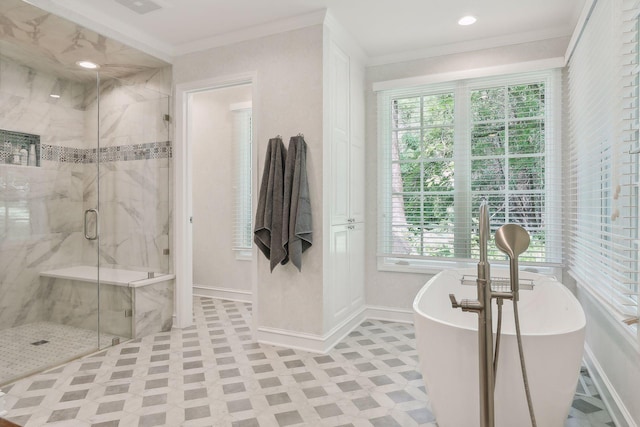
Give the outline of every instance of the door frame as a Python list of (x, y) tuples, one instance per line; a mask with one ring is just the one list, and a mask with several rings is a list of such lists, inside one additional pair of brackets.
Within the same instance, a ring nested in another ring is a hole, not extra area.
[[(174, 163), (174, 217), (173, 221), (174, 241), (173, 245), (175, 282), (174, 295), (174, 318), (173, 327), (182, 329), (193, 325), (193, 229), (191, 219), (193, 214), (192, 203), (192, 153), (190, 137), (190, 102), (192, 94), (228, 87), (246, 84), (252, 84), (252, 99), (254, 110), (257, 103), (257, 72), (248, 72), (177, 84), (175, 90), (174, 114), (175, 118), (175, 142), (173, 151)], [(252, 252), (254, 262), (251, 277), (252, 300), (254, 304), (253, 316), (253, 325), (257, 324), (257, 311), (255, 307), (257, 292), (257, 252), (254, 245)], [(257, 125), (256, 114), (252, 118), (254, 141), (252, 148), (252, 188), (257, 189), (257, 152), (256, 135)], [(257, 198), (257, 191), (253, 191), (252, 201), (255, 205)]]

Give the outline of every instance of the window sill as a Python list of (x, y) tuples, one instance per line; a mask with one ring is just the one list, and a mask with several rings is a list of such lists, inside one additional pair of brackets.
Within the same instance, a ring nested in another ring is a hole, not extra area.
[(434, 261), (411, 259), (396, 258), (384, 257), (378, 257), (378, 271), (405, 273), (413, 273), (434, 275), (444, 270), (453, 269), (469, 268), (475, 265), (469, 262), (458, 262)]
[(253, 251), (250, 249), (234, 249), (235, 255), (236, 260), (241, 261), (252, 261), (253, 259)]
[[(411, 273), (434, 275), (444, 270), (448, 270), (470, 268), (476, 268), (478, 261), (462, 260), (454, 260), (450, 261), (442, 260), (413, 259), (403, 258), (397, 258), (378, 256), (378, 271), (386, 272)], [(561, 267), (546, 265), (542, 266), (536, 265), (527, 265), (520, 262), (520, 269), (522, 270), (550, 276), (561, 277)], [(492, 266), (504, 268), (508, 268), (508, 261), (489, 261)]]

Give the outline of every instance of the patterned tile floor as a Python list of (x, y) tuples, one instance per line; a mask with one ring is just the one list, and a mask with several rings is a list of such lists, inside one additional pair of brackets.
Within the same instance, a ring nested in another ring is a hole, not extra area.
[[(24, 379), (4, 388), (9, 420), (25, 426), (90, 426), (94, 427), (209, 426), (252, 427), (315, 426), (436, 427), (422, 379), (418, 371), (413, 326), (406, 324), (369, 320), (364, 322), (327, 355), (318, 355), (260, 344), (252, 342), (249, 325), (252, 307), (248, 304), (197, 297), (194, 306), (196, 325), (187, 329), (161, 333), (125, 343), (50, 371)], [(613, 425), (586, 374), (581, 380), (566, 427), (583, 426), (601, 427)]]
[[(95, 352), (98, 347), (98, 335), (95, 331), (49, 322), (36, 322), (12, 328), (0, 330), (0, 385), (50, 367), (56, 366), (82, 355)], [(110, 343), (113, 338), (119, 338), (122, 342), (126, 339), (102, 333), (101, 337), (102, 343)], [(33, 345), (33, 343), (47, 341), (39, 345)]]

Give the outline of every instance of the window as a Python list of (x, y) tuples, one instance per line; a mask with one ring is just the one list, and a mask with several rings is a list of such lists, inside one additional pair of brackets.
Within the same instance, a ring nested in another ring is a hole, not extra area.
[(594, 7), (568, 64), (567, 79), (569, 152), (570, 222), (569, 271), (581, 287), (591, 293), (613, 317), (633, 335), (637, 335), (639, 278), (638, 271), (638, 193), (640, 150), (638, 135), (638, 74), (639, 70), (638, 45), (638, 16), (640, 1), (626, 0), (618, 2), (597, 2)]
[[(498, 78), (467, 80), (410, 89), (384, 91), (378, 94), (379, 110), (380, 185), (379, 206), (379, 254), (382, 266), (440, 266), (477, 260), (479, 254), (477, 225), (479, 204), (483, 198), (489, 201), (492, 231), (506, 223), (518, 223), (530, 232), (531, 238), (529, 250), (521, 256), (521, 261), (547, 265), (561, 264), (561, 202), (558, 181), (560, 154), (556, 148), (554, 106), (558, 72), (517, 75)], [(491, 260), (504, 260), (506, 256), (490, 244), (488, 255)]]
[(251, 102), (246, 103), (232, 104), (231, 108), (233, 115), (233, 151), (235, 167), (234, 180), (235, 195), (234, 248), (236, 252), (236, 257), (240, 259), (251, 259), (251, 252), (253, 235), (252, 216), (252, 118)]

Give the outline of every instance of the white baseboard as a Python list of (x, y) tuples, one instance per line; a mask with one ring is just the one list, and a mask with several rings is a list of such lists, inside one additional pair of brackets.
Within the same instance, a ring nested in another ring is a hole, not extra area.
[(584, 362), (597, 389), (603, 402), (616, 426), (619, 427), (638, 427), (633, 418), (626, 408), (620, 397), (608, 378), (591, 350), (587, 344), (585, 344), (584, 353)]
[(323, 335), (311, 334), (266, 327), (261, 327), (257, 329), (257, 341), (261, 343), (266, 344), (283, 347), (292, 348), (313, 353), (326, 354), (341, 340), (360, 324), (365, 320), (365, 307), (361, 307), (363, 308), (346, 319), (327, 333)]
[(413, 323), (413, 312), (409, 310), (398, 309), (378, 306), (365, 306), (324, 335), (310, 334), (274, 328), (263, 327), (257, 329), (257, 341), (261, 343), (283, 347), (292, 348), (313, 353), (326, 354), (346, 336), (361, 324), (365, 319), (373, 319), (405, 323)]
[(365, 314), (365, 318), (379, 320), (396, 322), (403, 323), (414, 323), (414, 314), (412, 310), (401, 309), (381, 306), (374, 306), (368, 305)]
[(197, 296), (214, 298), (249, 303), (252, 303), (252, 292), (250, 291), (241, 290), (229, 288), (212, 287), (194, 284), (193, 287), (193, 295)]

